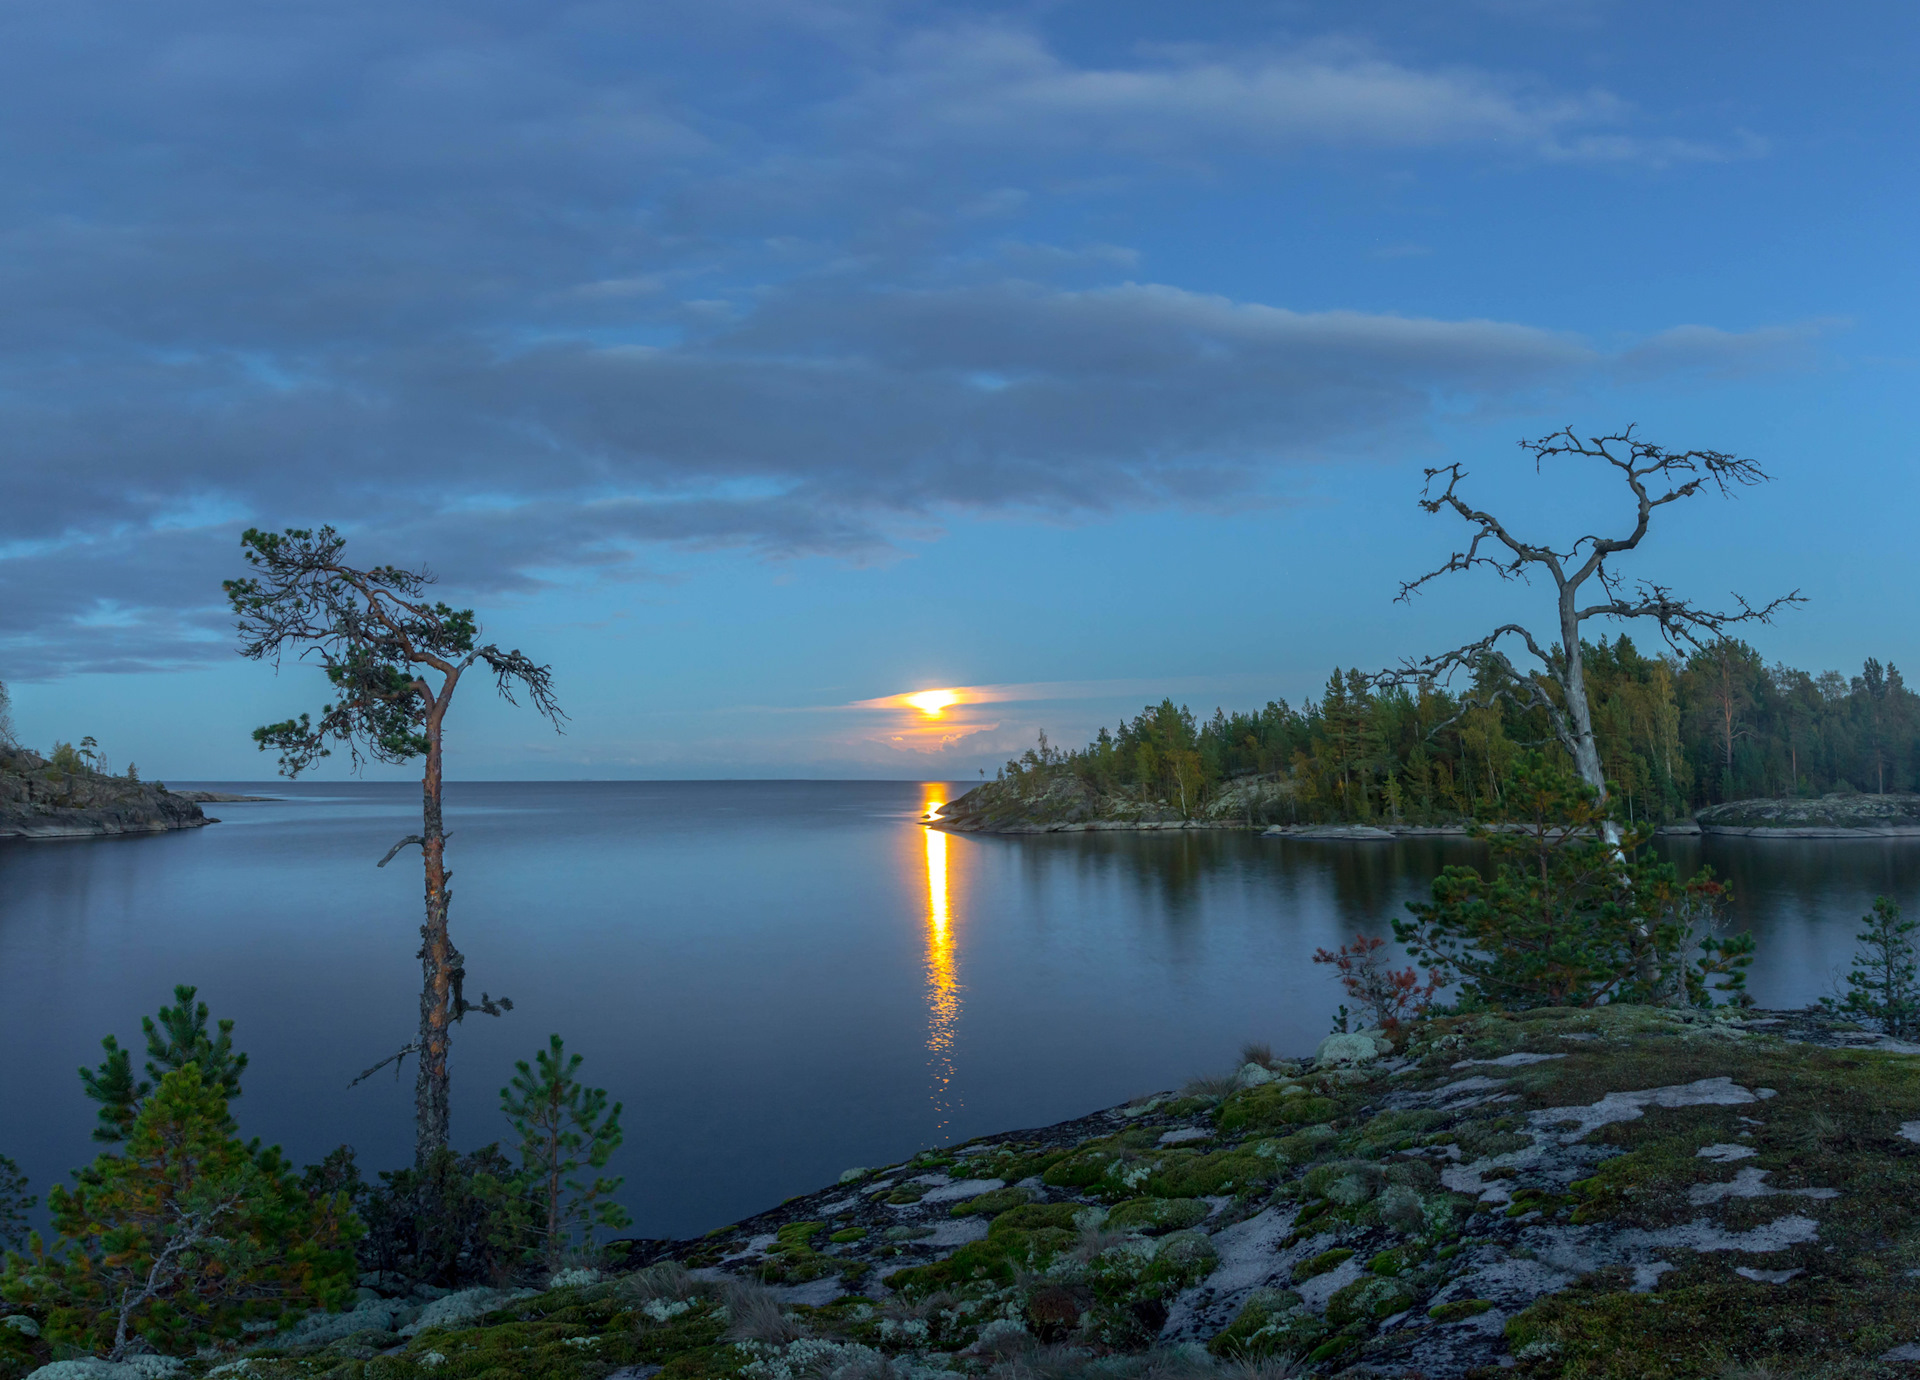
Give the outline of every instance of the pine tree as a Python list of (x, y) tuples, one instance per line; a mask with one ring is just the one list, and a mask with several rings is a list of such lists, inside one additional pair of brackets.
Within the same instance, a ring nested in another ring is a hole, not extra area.
[(237, 1140), (221, 1085), (191, 1064), (165, 1073), (129, 1128), (123, 1154), (104, 1153), (77, 1176), (74, 1189), (56, 1186), (48, 1196), (58, 1243), (51, 1248), (35, 1233), (26, 1257), (12, 1256), (0, 1281), (0, 1297), (39, 1313), (47, 1340), (120, 1359), (141, 1344), (166, 1354), (186, 1354), (216, 1339), (236, 1339), (247, 1321), (272, 1320), (291, 1307), (336, 1306), (352, 1294), (355, 1270), (351, 1246), (360, 1226), (339, 1204), (309, 1198), (279, 1150)]
[(1861, 1016), (1880, 1025), (1888, 1035), (1899, 1038), (1913, 1031), (1920, 1022), (1920, 990), (1916, 986), (1916, 946), (1912, 936), (1920, 922), (1903, 918), (1899, 906), (1884, 895), (1876, 898), (1870, 913), (1862, 918), (1863, 928), (1856, 936), (1859, 947), (1846, 981), (1852, 990), (1837, 1004), (1828, 999), (1827, 1004), (1849, 1014)]
[(1648, 824), (1608, 837), (1608, 809), (1585, 783), (1535, 753), (1518, 763), (1492, 828), (1477, 824), (1472, 833), (1488, 847), (1493, 864), (1490, 876), (1467, 866), (1449, 866), (1433, 881), (1430, 901), (1408, 903), (1413, 919), (1393, 921), (1396, 937), (1413, 958), (1460, 980), (1462, 1005), (1502, 1009), (1593, 1005), (1613, 1001), (1711, 1005), (1716, 994), (1744, 1002), (1744, 968), (1751, 960), (1751, 936), (1714, 937), (1709, 922), (1726, 889), (1705, 868), (1683, 883), (1672, 865), (1647, 856)]
[(177, 984), (174, 989), (175, 1005), (162, 1007), (155, 1018), (141, 1018), (149, 1057), (144, 1067), (149, 1080), (134, 1081), (130, 1054), (111, 1033), (100, 1042), (108, 1055), (96, 1070), (78, 1071), (87, 1096), (102, 1104), (92, 1139), (109, 1144), (124, 1140), (144, 1101), (165, 1074), (196, 1062), (205, 1078), (219, 1086), (223, 1098), (230, 1101), (241, 1095), (240, 1078), (248, 1063), (248, 1055), (233, 1051), (231, 1035), (234, 1023), (230, 1018), (218, 1021), (214, 1036), (207, 1029), (209, 1009), (205, 1002), (195, 1003), (197, 987)]
[(540, 1230), (547, 1266), (559, 1267), (578, 1229), (590, 1240), (594, 1228), (626, 1226), (631, 1219), (611, 1197), (624, 1179), (596, 1177), (589, 1185), (574, 1177), (584, 1168), (602, 1169), (624, 1138), (619, 1120), (623, 1107), (617, 1102), (608, 1110), (606, 1090), (587, 1088), (575, 1077), (583, 1056), (566, 1056), (560, 1035), (552, 1034), (549, 1049), (538, 1053), (533, 1065), (518, 1060), (510, 1088), (501, 1089), (501, 1108), (520, 1137), (521, 1189), (545, 1216)]

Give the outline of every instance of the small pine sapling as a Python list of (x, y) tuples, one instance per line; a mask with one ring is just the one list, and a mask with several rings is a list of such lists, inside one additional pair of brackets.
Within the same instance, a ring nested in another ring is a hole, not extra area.
[(574, 1177), (584, 1168), (602, 1169), (624, 1138), (619, 1122), (623, 1107), (617, 1102), (609, 1110), (606, 1090), (585, 1087), (575, 1076), (583, 1056), (565, 1054), (561, 1036), (552, 1034), (549, 1049), (538, 1053), (533, 1065), (519, 1060), (510, 1087), (501, 1089), (501, 1108), (520, 1137), (520, 1187), (544, 1219), (536, 1229), (542, 1238), (544, 1263), (556, 1270), (563, 1263), (577, 1229), (590, 1244), (594, 1228), (627, 1226), (631, 1218), (612, 1198), (624, 1179), (595, 1177), (589, 1185)]
[(218, 1086), (225, 1101), (241, 1096), (240, 1079), (249, 1057), (232, 1049), (233, 1019), (220, 1019), (213, 1035), (208, 1032), (209, 1008), (205, 1002), (195, 1002), (197, 987), (177, 984), (174, 989), (175, 1005), (162, 1007), (155, 1017), (141, 1018), (149, 1057), (144, 1067), (149, 1080), (134, 1081), (130, 1054), (111, 1033), (100, 1042), (108, 1055), (95, 1071), (82, 1068), (79, 1073), (86, 1095), (101, 1104), (92, 1138), (105, 1144), (123, 1142), (145, 1099), (164, 1075), (192, 1063), (198, 1064), (204, 1077)]
[(1423, 984), (1416, 969), (1393, 970), (1383, 939), (1360, 934), (1349, 944), (1344, 942), (1336, 952), (1317, 947), (1312, 962), (1332, 965), (1346, 993), (1359, 1009), (1353, 1013), (1343, 1003), (1334, 1019), (1336, 1032), (1346, 1032), (1350, 1019), (1357, 1015), (1364, 1028), (1396, 1029), (1403, 1021), (1424, 1017), (1445, 981), (1439, 969), (1430, 968)]
[(1851, 990), (1839, 1002), (1827, 997), (1822, 1003), (1830, 1009), (1864, 1018), (1877, 1024), (1890, 1036), (1900, 1039), (1920, 1026), (1920, 987), (1916, 983), (1916, 946), (1913, 935), (1920, 922), (1903, 918), (1899, 906), (1888, 897), (1877, 897), (1856, 938), (1859, 946), (1846, 981)]
[(37, 1203), (37, 1198), (27, 1193), (28, 1181), (18, 1164), (5, 1155), (0, 1155), (0, 1250), (19, 1250), (26, 1240), (27, 1215)]
[(277, 1149), (239, 1141), (219, 1082), (203, 1078), (197, 1063), (165, 1073), (129, 1128), (123, 1153), (104, 1153), (77, 1175), (74, 1188), (54, 1187), (48, 1198), (58, 1242), (52, 1248), (34, 1234), (26, 1256), (11, 1256), (0, 1280), (0, 1298), (40, 1313), (48, 1341), (120, 1360), (140, 1349), (187, 1355), (215, 1341), (239, 1339), (248, 1321), (272, 1321), (290, 1308), (334, 1307), (351, 1297), (356, 1271), (351, 1247), (361, 1228), (341, 1202), (312, 1199)]

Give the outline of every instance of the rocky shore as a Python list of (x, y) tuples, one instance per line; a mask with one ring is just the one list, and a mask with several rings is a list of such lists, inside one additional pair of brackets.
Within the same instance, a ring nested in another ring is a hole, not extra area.
[[(929, 826), (960, 833), (1027, 834), (1209, 830), (1258, 831), (1263, 837), (1326, 841), (1383, 842), (1401, 838), (1465, 836), (1467, 825), (1390, 823), (1265, 823), (1274, 814), (1291, 810), (1291, 786), (1279, 778), (1248, 778), (1228, 783), (1198, 811), (1187, 815), (1168, 802), (1098, 794), (1076, 777), (1064, 775), (1041, 781), (994, 781), (977, 786), (943, 807)], [(1712, 835), (1787, 838), (1920, 838), (1920, 794), (1871, 795), (1855, 793), (1808, 799), (1759, 799), (1733, 802), (1701, 810), (1696, 819), (1671, 822), (1655, 830), (1661, 837)]]
[(1697, 817), (1701, 832), (1710, 834), (1786, 838), (1920, 837), (1920, 795), (1905, 793), (1879, 795), (1850, 793), (1826, 795), (1815, 799), (1760, 799), (1732, 802), (1702, 810)]
[(0, 746), (0, 839), (67, 839), (192, 828), (214, 823), (193, 799), (167, 791), (162, 784), (139, 782), (87, 770), (60, 770), (31, 750)]
[[(834, 1184), (696, 1240), (623, 1242), (612, 1274), (566, 1273), (539, 1290), (490, 1287), (395, 1298), (367, 1289), (352, 1313), (313, 1315), (236, 1357), (146, 1358), (123, 1370), (81, 1361), (33, 1372), (38, 1380), (157, 1380), (168, 1375), (331, 1380), (921, 1380), (968, 1375), (997, 1380), (1251, 1380), (1285, 1377), (1886, 1377), (1914, 1375), (1920, 1340), (1912, 1283), (1920, 1258), (1920, 1050), (1807, 1012), (1689, 1012), (1626, 1007), (1443, 1018), (1398, 1031), (1331, 1036), (1310, 1059), (1277, 1059), (1252, 1049), (1238, 1071), (1050, 1127), (988, 1136), (882, 1168), (849, 1170)], [(50, 1361), (24, 1329), (0, 1318), (0, 1378)]]

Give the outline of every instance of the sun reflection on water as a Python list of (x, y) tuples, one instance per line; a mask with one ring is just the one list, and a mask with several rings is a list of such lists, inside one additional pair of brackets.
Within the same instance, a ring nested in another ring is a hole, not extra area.
[[(955, 1028), (961, 1007), (961, 987), (956, 977), (955, 941), (948, 867), (949, 836), (944, 829), (923, 828), (926, 858), (927, 892), (925, 975), (928, 1009), (927, 1052), (936, 1141), (946, 1140), (954, 1113), (961, 1104), (957, 1090), (953, 1057)], [(944, 802), (929, 797), (924, 814), (931, 816)]]

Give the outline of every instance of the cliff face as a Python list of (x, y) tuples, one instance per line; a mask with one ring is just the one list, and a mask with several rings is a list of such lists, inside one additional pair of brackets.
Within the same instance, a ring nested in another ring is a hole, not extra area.
[(0, 838), (57, 838), (152, 832), (201, 826), (212, 822), (196, 803), (169, 792), (162, 785), (133, 781), (84, 770), (70, 772), (57, 769), (31, 750), (0, 746)]
[(1071, 772), (1049, 777), (1032, 777), (986, 782), (945, 806), (935, 824), (960, 832), (1011, 833), (1070, 832), (1107, 829), (1256, 828), (1293, 816), (1290, 784), (1271, 778), (1249, 777), (1225, 783), (1212, 798), (1183, 812), (1178, 801), (1150, 800), (1129, 794), (1099, 792)]
[(1699, 811), (1697, 819), (1703, 833), (1789, 837), (1849, 837), (1863, 835), (1920, 836), (1920, 795), (1908, 793), (1883, 795), (1855, 794), (1829, 794), (1815, 799), (1759, 799), (1730, 802)]

